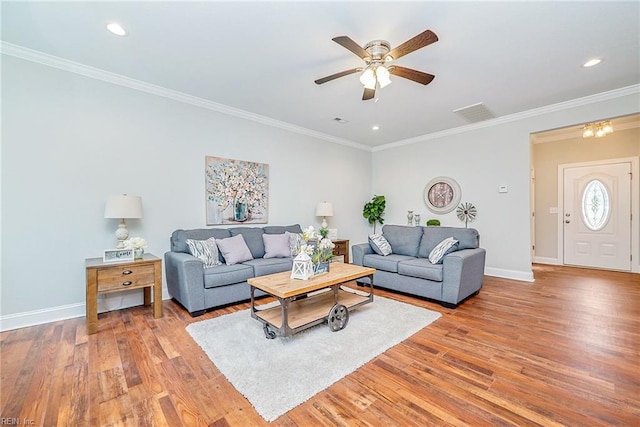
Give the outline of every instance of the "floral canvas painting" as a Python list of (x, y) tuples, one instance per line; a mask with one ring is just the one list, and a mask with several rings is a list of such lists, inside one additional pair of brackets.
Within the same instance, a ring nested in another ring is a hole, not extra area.
[(206, 213), (207, 225), (250, 223), (268, 223), (268, 165), (266, 164), (207, 156), (205, 168), (206, 204)]

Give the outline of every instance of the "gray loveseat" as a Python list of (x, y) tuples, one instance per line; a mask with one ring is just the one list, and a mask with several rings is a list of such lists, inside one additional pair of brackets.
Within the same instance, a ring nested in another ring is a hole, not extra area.
[[(172, 233), (170, 241), (170, 251), (165, 253), (164, 257), (167, 286), (169, 294), (187, 309), (192, 316), (202, 315), (208, 309), (250, 299), (250, 288), (246, 280), (253, 277), (291, 270), (292, 264), (292, 257), (264, 258), (265, 250), (262, 234), (303, 233), (300, 224), (286, 226), (244, 227), (177, 230)], [(210, 238), (221, 239), (242, 235), (254, 259), (227, 266), (220, 254), (221, 265), (205, 268), (202, 261), (190, 254), (186, 239), (205, 240)], [(256, 291), (256, 296), (265, 295), (260, 291)]]
[[(479, 235), (477, 230), (471, 228), (406, 226), (386, 225), (382, 228), (382, 234), (390, 244), (393, 253), (385, 256), (377, 254), (369, 243), (352, 245), (352, 255), (354, 264), (375, 268), (374, 281), (375, 287), (381, 287), (439, 301), (444, 307), (454, 308), (464, 299), (479, 292), (483, 282), (486, 250), (479, 247)], [(459, 241), (456, 250), (445, 255), (441, 264), (432, 264), (428, 259), (430, 252), (441, 242), (450, 236)], [(364, 283), (368, 283), (368, 278), (360, 280)]]

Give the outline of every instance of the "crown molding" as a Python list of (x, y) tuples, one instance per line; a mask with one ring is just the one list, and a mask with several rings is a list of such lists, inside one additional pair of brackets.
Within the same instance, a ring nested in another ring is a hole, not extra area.
[(583, 97), (517, 113), (459, 127), (406, 139), (375, 147), (371, 150), (375, 152), (418, 143), (467, 132), (533, 117), (577, 107), (618, 98), (629, 95), (640, 94), (640, 84), (634, 85), (596, 94)]
[(41, 52), (3, 41), (0, 41), (0, 53), (59, 69), (87, 77), (155, 95), (198, 107), (248, 120), (269, 126), (327, 141), (365, 151), (371, 152), (371, 147), (345, 139), (336, 137), (257, 114), (194, 96), (153, 84), (124, 76)]
[(517, 113), (442, 131), (423, 135), (393, 142), (374, 147), (319, 132), (208, 100), (114, 73), (6, 42), (0, 40), (0, 54), (4, 54), (121, 86), (163, 97), (187, 104), (248, 120), (269, 126), (304, 135), (368, 152), (377, 152), (463, 133), (559, 111), (634, 94), (640, 93), (640, 84), (617, 89)]

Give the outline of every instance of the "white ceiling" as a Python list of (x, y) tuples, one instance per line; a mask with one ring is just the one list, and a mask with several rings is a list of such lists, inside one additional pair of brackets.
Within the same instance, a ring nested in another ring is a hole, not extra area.
[[(327, 139), (374, 147), (469, 124), (452, 110), (482, 102), (499, 117), (640, 83), (640, 2), (289, 2), (14, 2), (2, 1), (2, 33), (3, 49), (10, 44), (42, 52), (261, 116), (327, 135)], [(378, 91), (379, 100), (362, 102), (362, 87), (356, 73), (319, 86), (313, 80), (362, 65), (362, 60), (330, 39), (343, 34), (362, 44), (375, 39), (386, 39), (394, 47), (428, 28), (436, 33), (440, 41), (399, 59), (396, 64), (435, 74), (435, 80), (426, 86), (392, 76), (393, 84)], [(116, 37), (103, 28), (109, 21), (117, 21), (129, 31), (128, 37)], [(581, 64), (591, 57), (602, 57), (604, 62), (594, 68), (581, 68)], [(349, 121), (344, 125), (332, 120), (335, 116)], [(373, 124), (381, 126), (377, 132), (371, 129)]]

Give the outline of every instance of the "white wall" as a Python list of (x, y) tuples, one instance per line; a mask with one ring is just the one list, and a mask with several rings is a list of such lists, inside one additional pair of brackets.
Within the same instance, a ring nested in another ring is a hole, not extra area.
[[(530, 222), (530, 133), (588, 122), (603, 117), (614, 117), (638, 112), (640, 106), (638, 93), (628, 95), (584, 105), (548, 108), (549, 112), (536, 114), (523, 114), (522, 118), (496, 119), (493, 126), (457, 132), (439, 137), (425, 137), (423, 141), (404, 146), (400, 144), (374, 152), (372, 192), (387, 196), (386, 223), (406, 224), (407, 209), (421, 214), (423, 222), (430, 218), (439, 218), (444, 226), (462, 226), (454, 212), (439, 216), (428, 211), (422, 197), (425, 185), (434, 177), (449, 176), (460, 184), (462, 195), (461, 202), (472, 202), (478, 210), (477, 220), (469, 225), (479, 230), (482, 247), (487, 248), (486, 274), (532, 281)], [(508, 185), (508, 193), (497, 193), (500, 185)]]
[[(8, 56), (2, 56), (2, 253), (1, 302), (2, 328), (84, 314), (85, 290), (85, 258), (102, 256), (102, 249), (114, 247), (118, 220), (103, 219), (104, 203), (110, 194), (126, 193), (143, 197), (144, 219), (127, 221), (131, 236), (142, 236), (150, 243), (147, 251), (161, 257), (169, 247), (169, 235), (177, 228), (205, 227), (204, 163), (206, 155), (269, 163), (269, 224), (280, 225), (299, 223), (303, 226), (320, 223), (314, 215), (316, 202), (325, 200), (333, 202), (335, 214), (329, 225), (339, 229), (339, 237), (364, 242), (369, 228), (361, 213), (363, 203), (371, 197), (370, 153), (175, 101)], [(141, 302), (141, 291), (123, 298), (116, 295), (106, 302), (106, 308), (112, 309)]]
[[(407, 209), (422, 214), (422, 221), (439, 216), (428, 212), (422, 199), (424, 186), (432, 178), (443, 175), (455, 178), (462, 188), (462, 201), (475, 204), (479, 217), (471, 225), (480, 231), (482, 246), (487, 249), (487, 274), (531, 281), (529, 203), (530, 133), (640, 112), (638, 92), (589, 103), (550, 108), (546, 112), (499, 119), (477, 126), (429, 136), (411, 145), (392, 144), (373, 154), (202, 108), (4, 55), (2, 65), (2, 125), (1, 186), (2, 226), (0, 330), (84, 314), (85, 289), (84, 260), (114, 246), (117, 221), (103, 219), (104, 202), (109, 195), (123, 193), (142, 196), (145, 218), (127, 221), (131, 235), (147, 238), (150, 252), (160, 256), (168, 249), (168, 239), (173, 229), (205, 226), (204, 185), (204, 158), (208, 155), (269, 163), (269, 224), (317, 224), (313, 209), (319, 200), (333, 201), (335, 213), (329, 224), (352, 243), (365, 241), (370, 228), (361, 215), (363, 205), (374, 193), (387, 196), (386, 223), (405, 224)], [(100, 307), (112, 309), (141, 302), (140, 292), (120, 298), (115, 296)], [(444, 225), (461, 226), (454, 212), (439, 217)], [(509, 193), (498, 194), (499, 185), (509, 185)]]

